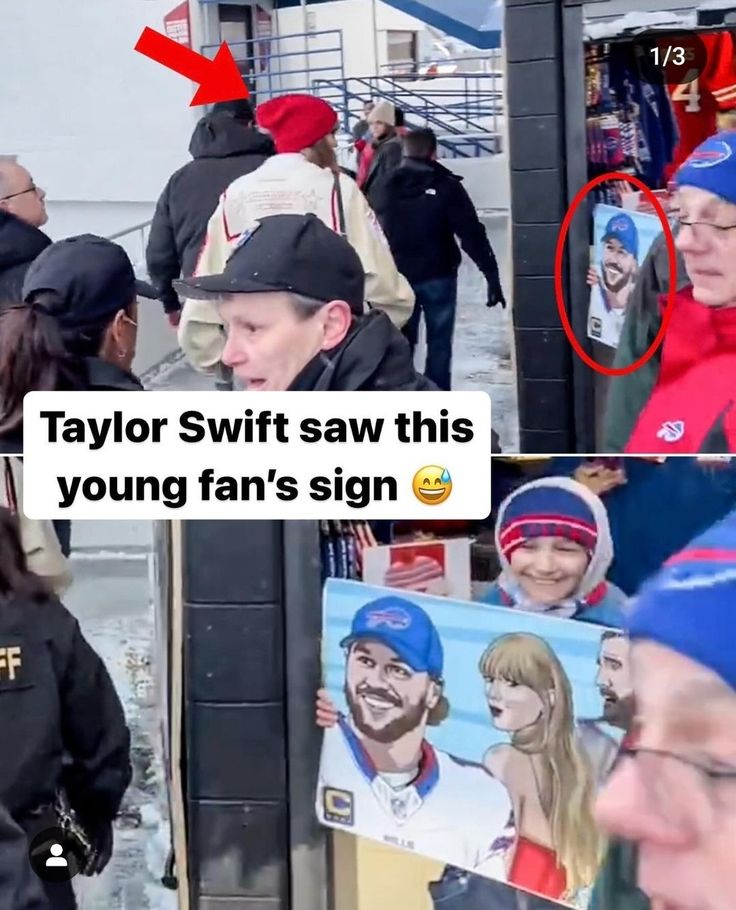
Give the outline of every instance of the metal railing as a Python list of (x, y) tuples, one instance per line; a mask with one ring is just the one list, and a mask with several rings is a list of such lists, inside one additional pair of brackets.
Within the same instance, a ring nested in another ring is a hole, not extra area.
[(461, 83), (456, 87), (435, 89), (428, 86), (421, 92), (418, 87), (410, 88), (392, 77), (368, 77), (364, 81), (371, 91), (383, 95), (390, 95), (402, 110), (423, 113), (428, 122), (432, 119), (441, 121), (436, 125), (443, 123), (445, 115), (456, 118), (465, 126), (450, 130), (459, 132), (487, 130), (487, 126), (477, 122), (476, 117), (490, 117), (495, 119), (502, 109), (503, 94), (494, 74), (478, 74), (473, 76), (449, 77)]
[(136, 273), (139, 278), (147, 277), (147, 270), (145, 254), (152, 219), (132, 226), (107, 236), (108, 240), (118, 243), (126, 252), (130, 259)]
[[(229, 44), (255, 104), (284, 93), (312, 93), (315, 78), (345, 80), (343, 37), (342, 30), (324, 30), (320, 31), (297, 33), (266, 38), (258, 37), (241, 42), (234, 42)], [(213, 59), (220, 45), (205, 45), (200, 48), (203, 55)]]
[[(498, 68), (499, 54), (456, 59), (460, 62), (473, 60), (493, 66), (490, 72), (455, 73), (436, 77), (445, 80), (440, 87), (434, 88), (434, 77), (419, 73), (408, 73), (345, 78), (343, 31), (336, 29), (262, 38), (257, 37), (230, 45), (255, 104), (281, 94), (301, 92), (317, 94), (336, 108), (346, 132), (361, 118), (364, 100), (368, 97), (387, 100), (401, 108), (409, 126), (431, 126), (437, 133), (444, 154), (459, 157), (474, 157), (498, 153), (501, 145), (498, 117), (503, 111), (502, 73)], [(200, 49), (205, 56), (214, 57), (220, 45), (205, 45)]]
[[(505, 69), (504, 52), (500, 50), (490, 50), (487, 54), (445, 57), (418, 62), (412, 61), (409, 65), (393, 62), (381, 64), (379, 68), (381, 73), (402, 80), (425, 80), (447, 78), (454, 76), (486, 74), (502, 77)], [(446, 72), (442, 69), (449, 66), (455, 68)]]
[[(388, 100), (402, 109), (407, 126), (430, 126), (436, 131), (441, 149), (455, 157), (479, 157), (498, 153), (501, 149), (501, 135), (497, 118), (503, 109), (501, 92), (491, 88), (491, 76), (483, 83), (489, 87), (476, 89), (464, 84), (454, 89), (445, 89), (425, 95), (405, 87), (388, 77), (354, 77), (343, 81), (323, 79), (315, 79), (314, 90), (338, 109), (346, 132), (361, 117), (363, 103), (366, 97)], [(487, 118), (488, 123), (483, 123), (477, 118)]]

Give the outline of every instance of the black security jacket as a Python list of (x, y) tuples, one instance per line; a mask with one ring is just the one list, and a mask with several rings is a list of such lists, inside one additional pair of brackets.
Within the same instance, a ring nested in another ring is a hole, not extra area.
[(29, 596), (0, 599), (0, 689), (0, 726), (5, 744), (0, 770), (0, 801), (22, 825), (30, 814), (53, 802), (58, 787), (63, 786), (73, 807), (85, 821), (109, 822), (114, 819), (131, 778), (130, 738), (121, 703), (102, 660), (86, 641), (74, 616), (52, 595), (40, 599)]

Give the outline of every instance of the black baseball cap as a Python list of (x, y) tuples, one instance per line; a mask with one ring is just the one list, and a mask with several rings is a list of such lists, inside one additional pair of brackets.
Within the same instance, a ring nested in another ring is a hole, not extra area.
[(49, 291), (57, 293), (65, 305), (54, 310), (53, 314), (64, 328), (84, 330), (103, 324), (120, 310), (127, 308), (137, 296), (155, 300), (159, 295), (150, 284), (137, 279), (129, 257), (121, 246), (102, 237), (86, 234), (58, 241), (47, 247), (32, 263), (27, 271), (22, 290), (23, 301), (28, 301), (36, 292)]
[(214, 299), (227, 295), (240, 293), (289, 292), (327, 302), (338, 300), (346, 301), (355, 315), (363, 314), (365, 295), (365, 272), (359, 257), (349, 242), (332, 230), (313, 214), (302, 215), (287, 214), (264, 217), (242, 234), (229, 258), (222, 274), (175, 281), (174, 286), (183, 298)]

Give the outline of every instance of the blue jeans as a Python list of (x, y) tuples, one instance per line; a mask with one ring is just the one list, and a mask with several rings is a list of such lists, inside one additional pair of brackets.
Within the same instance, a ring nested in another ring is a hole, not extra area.
[(71, 521), (64, 519), (54, 519), (53, 524), (62, 552), (65, 557), (69, 557), (71, 550)]
[(452, 346), (457, 300), (457, 275), (418, 283), (413, 285), (416, 300), (413, 312), (403, 331), (410, 344), (413, 354), (418, 338), (419, 323), (423, 312), (426, 325), (427, 355), (425, 375), (442, 390), (451, 390), (451, 370)]
[(430, 883), (429, 888), (434, 910), (558, 910), (560, 905), (518, 890), (504, 883), (483, 877), (452, 867), (446, 867), (440, 881)]

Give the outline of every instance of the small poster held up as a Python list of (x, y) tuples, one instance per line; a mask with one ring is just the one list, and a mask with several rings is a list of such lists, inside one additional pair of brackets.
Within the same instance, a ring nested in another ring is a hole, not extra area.
[(610, 347), (618, 347), (626, 312), (643, 262), (653, 242), (662, 231), (662, 225), (658, 217), (633, 211), (628, 211), (609, 205), (599, 204), (594, 209), (594, 257), (592, 270), (595, 274), (595, 282), (591, 288), (588, 323), (588, 337)]
[(367, 548), (363, 553), (363, 581), (367, 584), (401, 589), (462, 600), (471, 600), (471, 547), (469, 538), (462, 539), (418, 541), (404, 544)]

